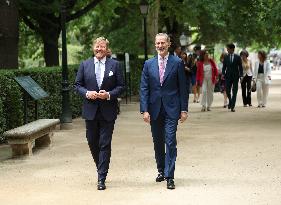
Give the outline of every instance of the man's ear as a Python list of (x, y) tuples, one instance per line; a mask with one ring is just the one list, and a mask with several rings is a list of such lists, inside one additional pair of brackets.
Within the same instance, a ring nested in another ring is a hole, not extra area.
[(171, 45), (171, 42), (168, 42), (168, 49)]

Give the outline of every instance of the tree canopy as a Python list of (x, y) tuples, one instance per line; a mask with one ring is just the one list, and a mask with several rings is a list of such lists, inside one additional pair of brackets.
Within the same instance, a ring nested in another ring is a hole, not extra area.
[[(110, 41), (110, 45), (114, 52), (129, 52), (137, 55), (143, 53), (143, 18), (140, 13), (139, 6), (140, 0), (135, 1), (131, 0), (70, 0), (66, 1), (54, 0), (18, 0), (18, 8), (20, 19), (20, 28), (19, 32), (20, 36), (19, 52), (20, 62), (24, 61), (28, 63), (25, 59), (44, 59), (46, 66), (58, 65), (59, 61), (59, 39), (61, 28), (60, 20), (61, 2), (65, 2), (64, 4), (66, 11), (68, 25), (67, 29), (68, 33), (68, 43), (82, 47), (81, 52), (77, 52), (78, 60), (91, 55), (90, 45), (93, 37), (102, 36), (106, 36)], [(281, 30), (281, 18), (280, 14), (281, 4), (279, 0), (202, 0), (198, 1), (188, 0), (148, 0), (150, 6), (147, 24), (148, 28), (148, 36), (150, 51), (151, 54), (154, 49), (153, 43), (155, 32), (166, 32), (171, 35), (174, 44), (179, 44), (179, 37), (182, 32), (193, 38), (190, 43), (212, 45), (219, 43), (234, 42), (243, 47), (249, 47), (253, 45), (257, 47), (276, 48), (280, 47), (281, 38), (279, 34)]]

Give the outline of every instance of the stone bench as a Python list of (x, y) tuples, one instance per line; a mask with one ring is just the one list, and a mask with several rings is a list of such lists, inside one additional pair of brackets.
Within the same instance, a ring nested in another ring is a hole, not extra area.
[(20, 155), (26, 155), (24, 154), (32, 155), (32, 150), (34, 142), (35, 142), (35, 147), (41, 147), (48, 146), (51, 142), (51, 138), (53, 134), (53, 131), (60, 122), (59, 119), (40, 119), (24, 125), (5, 132), (4, 132), (3, 136), (6, 137), (6, 138), (12, 149), (13, 155), (13, 156)]

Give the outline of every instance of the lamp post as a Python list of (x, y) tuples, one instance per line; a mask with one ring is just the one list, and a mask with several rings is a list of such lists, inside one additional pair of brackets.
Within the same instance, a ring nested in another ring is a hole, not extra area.
[(181, 46), (183, 51), (187, 50), (186, 49), (186, 47), (188, 43), (188, 37), (183, 33), (182, 33), (179, 39), (180, 41)]
[(62, 112), (60, 120), (61, 122), (61, 128), (63, 129), (67, 129), (71, 127), (72, 119), (72, 113), (70, 107), (70, 100), (69, 93), (70, 89), (68, 81), (68, 75), (67, 56), (66, 36), (66, 6), (64, 5), (64, 1), (61, 2), (63, 2), (61, 6), (61, 19), (62, 39)]
[(140, 4), (140, 9), (142, 16), (143, 14), (144, 28), (144, 50), (145, 60), (149, 59), (148, 58), (147, 49), (147, 34), (146, 19), (148, 12), (148, 8), (149, 6), (146, 0), (142, 0)]

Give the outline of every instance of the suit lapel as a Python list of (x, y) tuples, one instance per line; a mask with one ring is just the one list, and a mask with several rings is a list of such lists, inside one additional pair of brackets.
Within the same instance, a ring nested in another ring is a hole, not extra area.
[(173, 65), (172, 67), (173, 63), (172, 65), (173, 60), (171, 54), (170, 56), (169, 54), (168, 59), (166, 66), (163, 80), (163, 85), (165, 81), (165, 80), (172, 69)]
[(105, 62), (105, 66), (104, 77), (102, 82), (101, 87), (102, 88), (106, 80), (109, 75), (109, 73), (111, 69), (112, 65), (110, 61), (109, 59), (108, 61), (108, 57)]
[(93, 57), (92, 59), (92, 66), (90, 68), (89, 72), (91, 77), (95, 82), (95, 86), (98, 91), (98, 88), (99, 90), (98, 85), (95, 72), (95, 62)]
[(92, 60), (92, 63), (89, 65), (91, 65), (87, 71), (86, 70), (87, 76), (88, 74), (91, 80), (92, 78), (94, 82), (95, 80), (95, 85), (98, 89), (98, 84), (96, 78), (95, 69), (95, 65), (94, 58), (90, 59)]
[(158, 56), (157, 54), (154, 58), (152, 65), (152, 70), (151, 68), (152, 74), (152, 75), (156, 77), (156, 80), (157, 78), (160, 86), (160, 80), (159, 71), (158, 60)]

